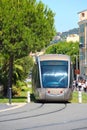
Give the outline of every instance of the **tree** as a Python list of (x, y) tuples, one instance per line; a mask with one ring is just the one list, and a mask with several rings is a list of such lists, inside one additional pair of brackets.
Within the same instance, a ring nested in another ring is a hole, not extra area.
[(70, 56), (71, 56), (71, 58), (74, 65), (75, 63), (75, 61), (76, 57), (74, 56), (79, 55), (79, 43), (78, 42), (72, 43), (74, 42), (59, 42), (58, 44), (54, 44), (47, 47), (49, 48), (47, 48), (45, 53), (50, 54), (50, 53), (55, 54), (66, 54)]
[(20, 58), (27, 56), (31, 51), (34, 52), (40, 50), (49, 44), (55, 34), (54, 21), (54, 13), (49, 9), (41, 2), (37, 3), (36, 0), (1, 0), (0, 3), (0, 51), (3, 55), (3, 56), (7, 58), (8, 62), (8, 89), (11, 88), (12, 88), (12, 83), (13, 67), (14, 61)]
[(28, 56), (22, 58), (20, 59), (16, 59), (18, 60), (14, 61), (13, 76), (13, 83), (16, 84), (18, 80), (23, 81), (28, 77), (33, 65), (33, 58)]

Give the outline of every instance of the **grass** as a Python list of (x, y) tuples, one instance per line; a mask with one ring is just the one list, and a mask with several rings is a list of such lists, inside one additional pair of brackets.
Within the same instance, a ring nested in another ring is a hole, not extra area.
[[(71, 101), (73, 103), (78, 103), (79, 101), (79, 92), (78, 91), (74, 91), (73, 93), (73, 97)], [(83, 92), (82, 93), (82, 103), (87, 103), (87, 93)]]
[[(12, 98), (11, 101), (13, 103), (20, 103), (27, 102), (27, 98), (25, 97), (15, 97), (17, 98)], [(0, 98), (0, 103), (8, 103), (9, 101), (9, 99), (7, 98)]]
[[(30, 91), (28, 92), (32, 93), (32, 89), (30, 88), (29, 87), (28, 91), (21, 91), (21, 92), (20, 96), (12, 97), (11, 100), (12, 103), (20, 103), (27, 102), (27, 92)], [(9, 103), (9, 98), (7, 98), (0, 96), (0, 103)]]
[[(20, 103), (27, 102), (27, 91), (22, 91), (20, 96), (18, 97), (14, 97), (11, 99), (12, 103)], [(71, 103), (78, 103), (79, 102), (78, 97), (78, 91), (74, 91), (73, 93), (73, 97), (71, 101)], [(82, 93), (82, 103), (87, 103), (87, 93), (83, 92)], [(0, 103), (8, 103), (9, 101), (9, 99), (8, 98), (0, 97)], [(31, 94), (31, 101), (35, 101), (33, 99), (32, 91), (30, 87), (30, 90), (29, 90)]]

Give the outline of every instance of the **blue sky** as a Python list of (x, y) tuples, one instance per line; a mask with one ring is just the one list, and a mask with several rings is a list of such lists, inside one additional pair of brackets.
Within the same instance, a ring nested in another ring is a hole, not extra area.
[[(55, 21), (55, 25), (57, 32), (62, 32), (67, 31), (71, 29), (79, 27), (78, 26), (78, 21), (79, 19), (78, 12), (80, 12), (87, 9), (87, 0), (41, 0), (43, 3), (49, 7), (47, 8), (50, 8), (55, 14), (55, 19), (54, 17)], [(40, 0), (37, 0), (37, 2), (40, 1)]]

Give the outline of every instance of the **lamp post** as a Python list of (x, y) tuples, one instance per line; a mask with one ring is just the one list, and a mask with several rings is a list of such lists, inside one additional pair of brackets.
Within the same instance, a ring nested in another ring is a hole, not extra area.
[[(83, 59), (83, 55), (74, 55), (76, 59), (75, 58), (76, 65), (76, 69), (75, 72), (77, 81), (78, 79), (79, 74), (82, 75), (85, 73), (83, 67), (84, 63)], [(79, 60), (79, 58), (80, 58), (80, 59)]]
[(79, 63), (78, 56), (80, 55), (74, 55), (75, 59), (75, 68), (76, 80), (78, 80), (78, 77), (80, 73), (79, 68), (79, 66), (78, 61)]
[(76, 54), (76, 70), (78, 70), (78, 56)]
[(76, 55), (76, 80), (78, 80), (79, 71), (78, 66), (78, 55)]

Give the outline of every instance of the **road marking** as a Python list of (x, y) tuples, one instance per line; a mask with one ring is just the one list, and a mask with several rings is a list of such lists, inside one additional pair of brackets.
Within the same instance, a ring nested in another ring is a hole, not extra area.
[(2, 112), (6, 111), (11, 110), (22, 107), (23, 106), (27, 104), (25, 103), (13, 103), (11, 104), (7, 103), (8, 106), (12, 106), (12, 107), (1, 110), (0, 111), (1, 112)]

